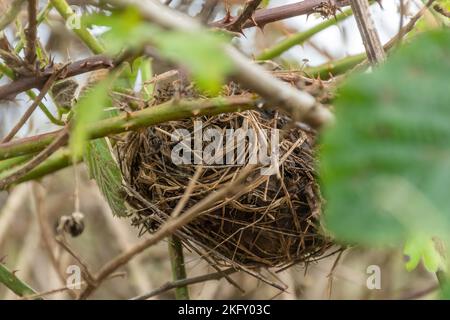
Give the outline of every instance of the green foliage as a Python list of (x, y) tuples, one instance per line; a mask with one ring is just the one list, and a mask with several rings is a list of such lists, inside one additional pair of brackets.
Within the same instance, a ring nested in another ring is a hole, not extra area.
[(74, 107), (74, 126), (73, 126), (70, 138), (70, 147), (74, 158), (80, 157), (82, 156), (89, 138), (87, 128), (97, 120), (101, 118), (104, 110), (109, 101), (108, 92), (112, 80), (108, 78), (97, 84), (82, 97)]
[(10, 271), (7, 267), (0, 263), (0, 283), (4, 284), (4, 285), (16, 294), (21, 297), (25, 296), (30, 295), (36, 294), (36, 292), (27, 284), (19, 279), (15, 274), (15, 272)]
[(430, 272), (436, 272), (440, 269), (447, 269), (443, 258), (436, 248), (434, 241), (430, 238), (417, 234), (415, 235), (413, 235), (406, 241), (404, 249), (404, 254), (409, 257), (409, 261), (406, 264), (406, 269), (410, 271), (414, 270), (422, 258), (425, 268)]
[(107, 47), (107, 51), (113, 54), (121, 51), (124, 47), (133, 49), (137, 49), (145, 44), (149, 44), (155, 45), (160, 53), (171, 61), (182, 64), (188, 68), (192, 74), (195, 81), (200, 89), (209, 93), (214, 94), (218, 93), (226, 75), (231, 71), (232, 63), (223, 51), (223, 45), (227, 39), (223, 34), (208, 32), (210, 31), (188, 32), (179, 32), (163, 30), (142, 20), (138, 11), (134, 7), (130, 7), (123, 11), (114, 12), (109, 16), (101, 15), (97, 14), (85, 17), (83, 20), (86, 25), (97, 25), (109, 27), (109, 30), (102, 35), (103, 41)]
[(119, 216), (126, 216), (127, 210), (124, 203), (124, 191), (122, 187), (122, 178), (120, 169), (111, 152), (106, 139), (97, 139), (89, 142), (85, 155), (85, 160), (88, 166), (91, 178), (95, 179), (101, 191), (108, 203), (114, 215)]
[(406, 241), (405, 253), (410, 256), (409, 269), (415, 267), (422, 256), (427, 269), (435, 271), (440, 263), (431, 239), (435, 237), (442, 238), (448, 245), (450, 226), (450, 203), (448, 199), (448, 182), (450, 178), (450, 91), (448, 85), (448, 76), (450, 72), (450, 32), (448, 29), (421, 34), (413, 43), (407, 44), (391, 56), (386, 63), (369, 74), (360, 74), (350, 79), (339, 91), (336, 103), (336, 124), (325, 131), (322, 137), (321, 164), (321, 175), (326, 202), (325, 224), (329, 231), (342, 241), (367, 245), (398, 245)]

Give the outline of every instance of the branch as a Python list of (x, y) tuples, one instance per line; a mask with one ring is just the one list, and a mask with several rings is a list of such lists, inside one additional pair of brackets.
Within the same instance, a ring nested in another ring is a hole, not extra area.
[[(184, 119), (195, 116), (214, 115), (231, 112), (237, 112), (256, 108), (261, 101), (254, 96), (246, 95), (241, 96), (223, 97), (219, 97), (206, 100), (202, 99), (196, 100), (181, 100), (176, 102), (170, 101), (157, 106), (126, 114), (102, 120), (89, 126), (87, 130), (88, 136), (92, 139), (104, 137), (109, 135), (137, 129), (154, 125), (169, 121)], [(61, 130), (38, 135), (12, 141), (5, 144), (0, 144), (0, 160), (37, 152), (49, 145), (61, 132)]]
[(36, 50), (37, 28), (37, 7), (38, 5), (37, 0), (28, 0), (28, 25), (25, 31), (26, 41), (25, 60), (30, 66), (34, 66), (36, 59)]
[[(356, 55), (350, 56), (314, 67), (309, 67), (304, 70), (306, 74), (312, 77), (320, 77), (320, 79), (329, 79), (330, 77), (342, 74), (364, 62), (367, 57), (366, 53), (362, 53)], [(429, 0), (426, 5), (419, 10), (400, 31), (383, 46), (385, 52), (387, 52), (392, 49), (399, 40), (400, 37), (405, 35), (412, 31), (418, 20), (422, 17), (425, 12), (432, 4), (436, 0)]]
[(58, 149), (67, 142), (68, 138), (68, 134), (67, 129), (63, 129), (53, 141), (43, 150), (36, 156), (24, 165), (7, 176), (0, 179), (0, 190), (3, 190), (7, 186), (12, 183), (21, 178), (49, 157)]
[(223, 271), (219, 271), (214, 273), (208, 274), (181, 280), (170, 282), (165, 284), (159, 288), (151, 292), (133, 298), (130, 300), (145, 300), (150, 298), (161, 294), (172, 289), (178, 288), (184, 286), (200, 283), (213, 280), (219, 280), (238, 271), (234, 268), (230, 268)]
[(354, 13), (357, 24), (365, 47), (369, 62), (373, 65), (380, 63), (385, 60), (385, 53), (372, 19), (370, 13), (368, 0), (350, 0), (352, 9)]
[[(242, 29), (257, 26), (263, 29), (266, 24), (293, 17), (303, 15), (308, 15), (318, 13), (326, 17), (332, 16), (342, 7), (349, 5), (349, 0), (306, 0), (299, 2), (273, 8), (256, 10), (256, 11), (251, 19), (247, 19), (242, 25)], [(236, 18), (226, 17), (209, 25), (212, 27), (225, 28), (236, 20)]]
[[(0, 86), (0, 99), (7, 99), (18, 94), (19, 93), (33, 88), (42, 89), (48, 79), (56, 70), (54, 66), (52, 66), (47, 68), (38, 75), (34, 76), (20, 78), (6, 85)], [(115, 61), (107, 56), (101, 55), (97, 55), (74, 62), (68, 65), (65, 73), (62, 79), (89, 72), (101, 69), (107, 69), (111, 68), (115, 65)]]
[[(255, 64), (231, 45), (224, 45), (223, 49), (228, 56), (233, 65), (234, 74), (234, 78), (245, 87), (257, 93), (266, 100), (273, 107), (278, 107), (283, 109), (290, 114), (295, 121), (303, 121), (316, 128), (328, 122), (332, 121), (333, 117), (332, 113), (321, 105), (316, 102), (315, 98), (308, 93), (298, 90), (274, 77), (262, 67)], [(137, 0), (111, 0), (111, 2), (121, 7), (134, 6), (138, 9), (144, 18), (163, 27), (174, 30), (186, 32), (198, 32), (204, 30), (201, 24), (193, 18), (164, 6), (156, 0), (141, 1)]]
[(47, 93), (55, 81), (64, 69), (63, 67), (51, 75), (45, 83), (39, 94), (33, 102), (32, 104), (21, 117), (18, 122), (12, 129), (3, 139), (0, 143), (5, 143), (10, 141), (17, 133), (23, 126), (33, 113)]
[(450, 11), (447, 10), (438, 4), (435, 4), (433, 7), (434, 10), (443, 16), (447, 18), (450, 18)]
[(263, 0), (248, 0), (245, 4), (244, 8), (241, 14), (225, 27), (228, 30), (234, 32), (242, 32), (242, 28), (244, 24), (247, 20), (252, 20), (253, 18), (252, 17), (257, 8)]

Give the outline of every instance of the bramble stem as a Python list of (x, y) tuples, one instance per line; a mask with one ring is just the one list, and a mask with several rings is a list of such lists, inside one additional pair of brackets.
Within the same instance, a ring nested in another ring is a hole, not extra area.
[(12, 272), (2, 264), (0, 262), (0, 283), (2, 283), (8, 288), (16, 294), (21, 297), (29, 295), (36, 294), (36, 292), (28, 285), (24, 282), (22, 281)]
[[(177, 281), (179, 280), (186, 279), (186, 271), (184, 261), (183, 249), (182, 244), (179, 238), (174, 235), (169, 237), (168, 242), (170, 260), (172, 268), (173, 281)], [(175, 295), (177, 300), (189, 300), (189, 293), (188, 286), (181, 286), (175, 288)]]
[[(131, 113), (127, 113), (114, 117), (102, 120), (91, 125), (87, 129), (90, 139), (105, 137), (109, 135), (137, 129), (154, 125), (169, 121), (179, 120), (191, 117), (243, 111), (256, 108), (259, 101), (256, 97), (250, 96), (237, 96), (233, 97), (219, 97), (206, 100), (190, 100), (174, 102), (170, 101), (163, 104)], [(32, 137), (16, 140), (0, 145), (0, 160), (6, 159), (37, 152), (43, 149), (53, 141), (61, 130)]]
[(313, 36), (329, 27), (338, 23), (344, 20), (348, 17), (352, 15), (352, 9), (348, 9), (335, 16), (335, 18), (330, 18), (303, 32), (298, 33), (288, 37), (284, 40), (272, 47), (264, 50), (257, 58), (257, 60), (267, 60), (275, 58), (296, 45), (300, 45)]
[[(72, 28), (73, 31), (83, 42), (94, 54), (99, 54), (104, 52), (104, 48), (100, 43), (87, 29), (82, 26), (77, 26), (76, 28)], [(55, 9), (56, 9), (66, 22), (70, 19), (72, 19), (76, 14), (65, 0), (50, 0)]]

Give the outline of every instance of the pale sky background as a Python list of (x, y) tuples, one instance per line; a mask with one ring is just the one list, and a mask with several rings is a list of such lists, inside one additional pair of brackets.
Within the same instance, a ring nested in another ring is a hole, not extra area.
[[(363, 52), (364, 48), (353, 17), (349, 17), (337, 26), (333, 26), (319, 33), (311, 39), (318, 46), (338, 58)], [(399, 0), (383, 0), (383, 10), (376, 4), (371, 7), (378, 32), (383, 43), (387, 42), (391, 38), (398, 32), (400, 19), (399, 12)], [(17, 96), (16, 102), (0, 102), (0, 136), (4, 135), (16, 122), (30, 104), (28, 97), (22, 94)], [(302, 59), (307, 59), (310, 65), (317, 65), (326, 62), (326, 58), (321, 55), (309, 45), (302, 46), (296, 46), (284, 53), (283, 57), (302, 63)], [(49, 131), (54, 129), (39, 108), (33, 115), (29, 124), (19, 132), (18, 137)], [(286, 25), (299, 31), (305, 30), (324, 20), (314, 16), (301, 16), (283, 20)], [(256, 28), (245, 30), (245, 37), (235, 40), (247, 55), (251, 55)], [(413, 15), (422, 5), (420, 0), (409, 0), (408, 14)], [(46, 25), (39, 27), (39, 36), (43, 43), (47, 41), (49, 29)], [(271, 0), (268, 7), (276, 7), (285, 4), (298, 2), (294, 0)], [(191, 15), (198, 11), (202, 0), (195, 0), (189, 11)], [(7, 80), (1, 79), (0, 84), (4, 84)], [(404, 24), (409, 20), (406, 16)], [(10, 33), (8, 39), (12, 39)], [(50, 111), (55, 112), (54, 108)]]

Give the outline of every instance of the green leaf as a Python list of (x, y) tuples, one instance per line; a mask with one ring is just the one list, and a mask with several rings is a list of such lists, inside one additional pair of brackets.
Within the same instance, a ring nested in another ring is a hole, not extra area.
[(172, 32), (156, 37), (155, 40), (162, 53), (170, 59), (181, 63), (188, 67), (192, 73), (197, 84), (200, 89), (211, 94), (215, 94), (219, 92), (225, 77), (232, 69), (231, 62), (223, 50), (224, 36), (207, 32), (199, 32), (195, 33), (187, 32)]
[[(450, 93), (448, 82), (450, 71), (450, 31), (446, 29), (422, 34), (413, 42), (402, 47), (390, 57), (387, 62), (369, 74), (363, 74), (353, 77), (339, 90), (336, 105), (336, 124), (326, 130), (322, 136), (321, 162), (320, 171), (326, 202), (325, 225), (338, 240), (369, 245), (398, 245), (416, 233), (436, 236), (448, 242), (450, 234), (450, 203), (448, 199), (448, 187), (450, 179)], [(428, 257), (430, 269), (434, 267), (432, 254)]]
[(85, 155), (85, 160), (88, 166), (91, 178), (95, 179), (99, 187), (101, 192), (107, 201), (114, 215), (122, 217), (127, 216), (127, 209), (124, 203), (124, 195), (125, 193), (122, 186), (122, 177), (120, 169), (109, 148), (107, 140), (103, 138), (90, 141), (87, 147)]
[(183, 32), (167, 31), (149, 24), (142, 20), (139, 13), (135, 8), (130, 7), (122, 12), (114, 12), (109, 16), (96, 14), (88, 16), (83, 19), (85, 24), (110, 27), (102, 36), (108, 52), (115, 54), (125, 47), (135, 49), (147, 43), (151, 43), (155, 45), (160, 53), (168, 59), (181, 64), (188, 68), (199, 88), (204, 91), (211, 94), (217, 94), (220, 90), (225, 78), (232, 70), (232, 64), (223, 49), (223, 44), (229, 40), (225, 34), (215, 33), (209, 31)]
[(152, 64), (151, 59), (144, 57), (140, 57), (138, 63), (140, 64), (132, 66), (137, 70), (138, 69), (139, 69), (141, 76), (142, 85), (141, 92), (143, 97), (146, 101), (150, 99), (151, 99), (153, 90), (153, 84), (148, 83), (152, 78), (153, 77), (152, 70)]
[(101, 118), (104, 109), (109, 102), (108, 91), (112, 81), (110, 77), (97, 84), (82, 97), (74, 107), (74, 124), (70, 138), (70, 146), (73, 156), (77, 158), (82, 156), (87, 142), (89, 138), (87, 131), (88, 126)]
[(408, 256), (410, 260), (405, 264), (407, 271), (411, 271), (415, 269), (421, 260), (423, 260), (424, 265), (427, 271), (435, 273), (440, 269), (445, 269), (446, 265), (442, 256), (437, 250), (434, 242), (432, 238), (425, 236), (421, 234), (415, 234), (410, 237), (406, 242), (404, 248), (404, 254)]
[(110, 29), (101, 35), (102, 41), (104, 43), (106, 50), (109, 54), (114, 55), (121, 51), (124, 47), (133, 48), (141, 44), (143, 40), (140, 27), (142, 26), (142, 19), (138, 10), (133, 7), (128, 7), (124, 10), (118, 11), (113, 11), (110, 16), (97, 13), (83, 16), (82, 21), (83, 25), (88, 26), (104, 26)]

